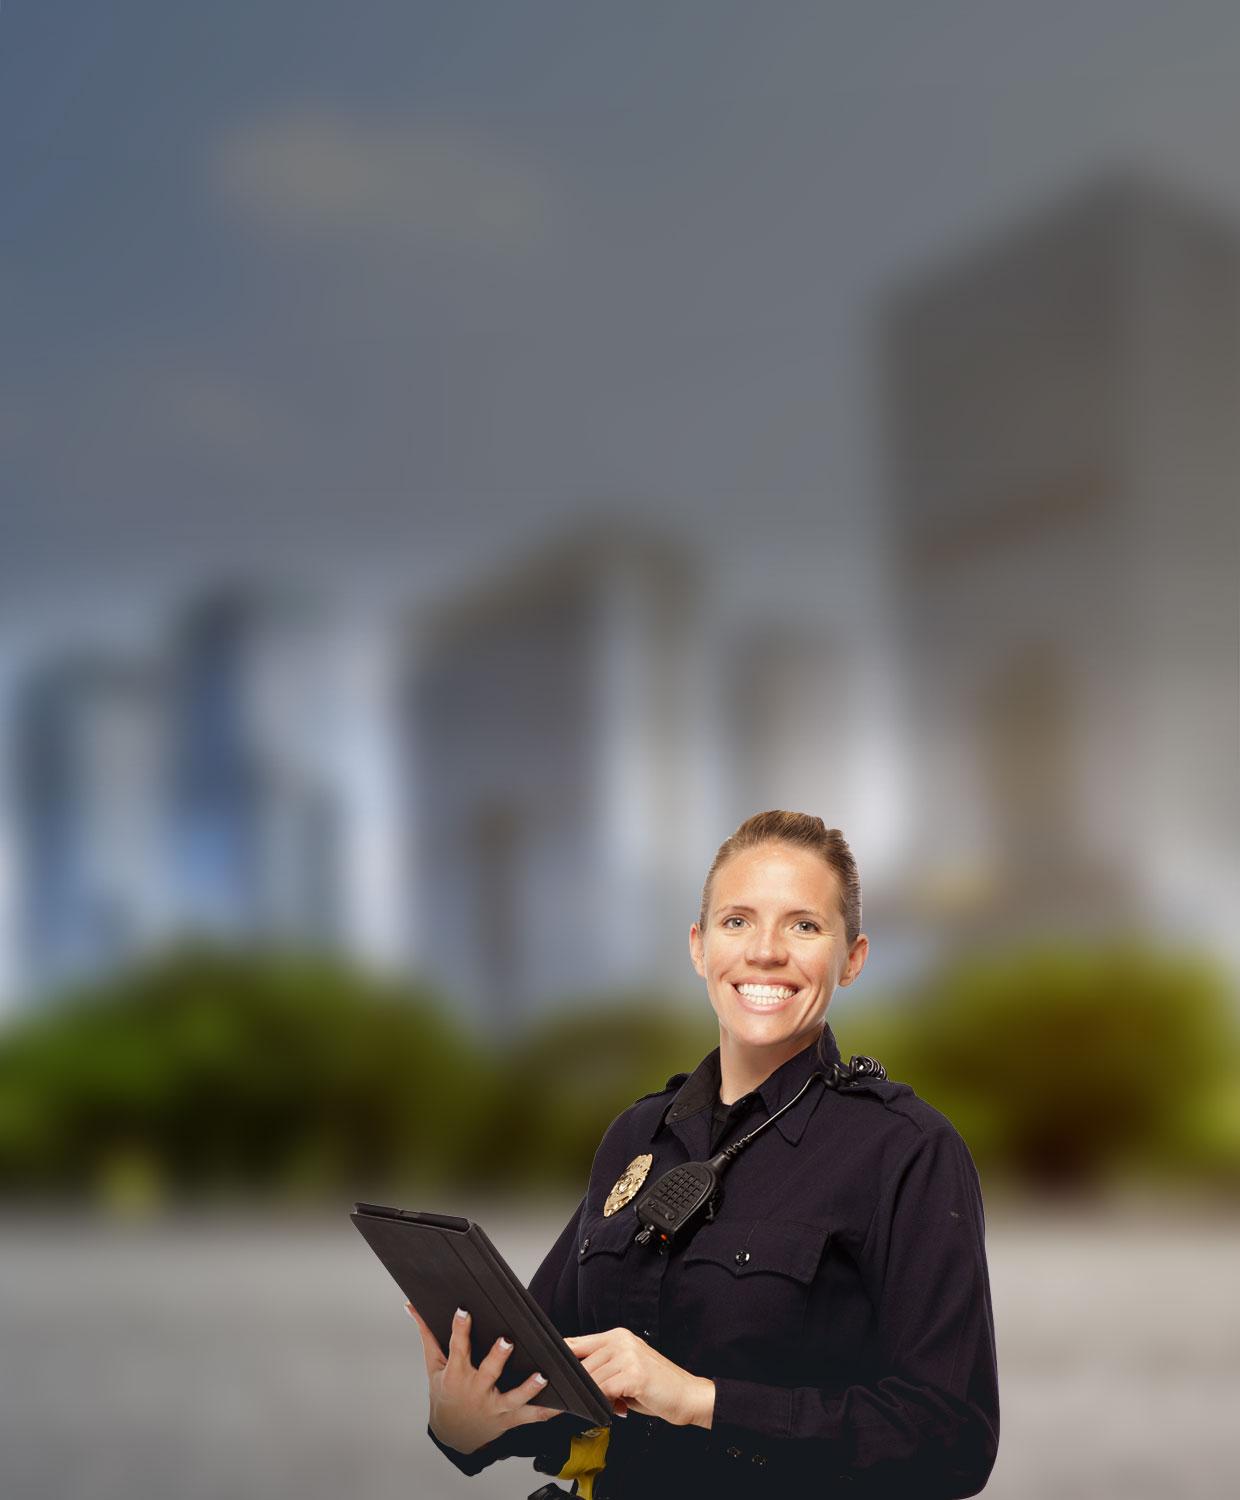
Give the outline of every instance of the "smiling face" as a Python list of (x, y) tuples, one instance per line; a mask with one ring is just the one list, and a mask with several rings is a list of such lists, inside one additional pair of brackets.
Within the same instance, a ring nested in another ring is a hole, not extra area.
[(864, 965), (869, 942), (863, 933), (848, 945), (835, 873), (816, 852), (785, 843), (770, 843), (733, 853), (716, 871), (704, 927), (695, 922), (690, 931), (690, 953), (697, 972), (704, 978), (712, 1006), (718, 1018), (725, 1096), (747, 1091), (817, 1038), (836, 987), (849, 985)]

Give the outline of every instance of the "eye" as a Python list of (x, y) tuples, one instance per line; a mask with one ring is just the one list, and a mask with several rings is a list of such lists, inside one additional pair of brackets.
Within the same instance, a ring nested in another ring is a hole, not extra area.
[(743, 918), (734, 915), (723, 919), (721, 925), (724, 929), (731, 930), (737, 930), (730, 924), (743, 924)]
[(818, 923), (810, 919), (800, 919), (793, 925), (800, 930), (807, 930), (811, 932), (817, 932), (821, 930)]

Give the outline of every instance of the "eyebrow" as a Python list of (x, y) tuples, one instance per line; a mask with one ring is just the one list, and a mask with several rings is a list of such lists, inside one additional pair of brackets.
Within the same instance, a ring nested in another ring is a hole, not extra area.
[[(814, 909), (808, 908), (801, 908), (788, 911), (782, 914), (786, 917), (810, 916), (822, 921), (826, 920), (822, 913)], [(728, 903), (719, 909), (723, 911), (753, 915), (756, 914), (754, 908), (738, 903)]]

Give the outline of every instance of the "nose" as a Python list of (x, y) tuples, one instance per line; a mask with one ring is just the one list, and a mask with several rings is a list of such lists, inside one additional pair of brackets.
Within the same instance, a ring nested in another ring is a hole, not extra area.
[(750, 941), (746, 956), (748, 961), (756, 965), (775, 967), (782, 965), (786, 960), (787, 954), (782, 932), (776, 924), (763, 924), (755, 923), (752, 929)]

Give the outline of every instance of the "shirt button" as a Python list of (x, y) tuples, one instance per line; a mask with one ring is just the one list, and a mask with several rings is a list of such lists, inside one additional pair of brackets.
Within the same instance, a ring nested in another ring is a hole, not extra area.
[(728, 1456), (735, 1459), (742, 1456), (741, 1450), (733, 1445), (725, 1449)]
[(752, 1455), (752, 1462), (759, 1465), (765, 1465), (766, 1461), (767, 1461), (765, 1455), (756, 1453)]
[(648, 1340), (653, 1337), (653, 1331), (647, 1327), (642, 1330), (642, 1337)]
[(584, 1256), (591, 1242), (590, 1237), (587, 1237), (582, 1243), (580, 1249), (580, 1253)]
[(750, 1258), (750, 1251), (743, 1249), (736, 1251), (735, 1260), (738, 1265), (743, 1265), (749, 1262)]

